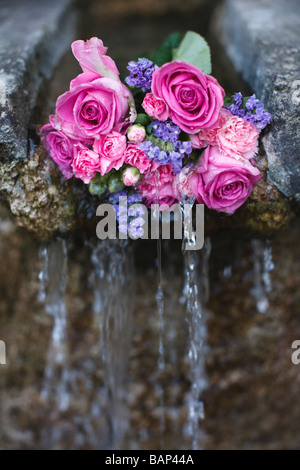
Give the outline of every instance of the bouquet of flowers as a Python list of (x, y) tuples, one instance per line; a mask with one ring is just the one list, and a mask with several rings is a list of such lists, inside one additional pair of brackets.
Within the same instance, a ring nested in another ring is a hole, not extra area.
[(112, 204), (117, 204), (118, 194), (127, 195), (129, 204), (143, 201), (148, 208), (154, 203), (170, 206), (186, 197), (196, 200), (211, 209), (231, 214), (246, 201), (261, 176), (255, 162), (260, 132), (271, 120), (271, 116), (255, 95), (244, 99), (241, 93), (226, 97), (225, 92), (211, 72), (210, 49), (205, 40), (195, 32), (188, 32), (183, 38), (174, 32), (152, 57), (129, 62), (128, 67), (129, 75), (122, 81), (116, 64), (107, 54), (107, 48), (100, 39), (94, 37), (87, 41), (78, 40), (72, 43), (72, 52), (84, 71), (71, 81), (69, 90), (57, 98), (55, 114), (49, 117), (49, 123), (41, 128), (40, 133), (43, 143), (49, 154), (59, 167), (65, 179), (78, 178), (88, 185), (92, 194), (105, 196)]

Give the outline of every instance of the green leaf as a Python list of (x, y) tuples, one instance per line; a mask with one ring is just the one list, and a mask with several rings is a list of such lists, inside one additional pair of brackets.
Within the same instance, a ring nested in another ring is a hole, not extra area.
[(145, 127), (151, 122), (151, 117), (144, 113), (140, 113), (136, 115), (138, 116), (137, 117), (134, 123), (135, 124), (139, 124)]
[(197, 67), (207, 74), (211, 74), (212, 69), (211, 64), (211, 58), (210, 49), (208, 44), (204, 38), (198, 34), (192, 31), (188, 31), (185, 35), (178, 48), (175, 52), (174, 50), (173, 60), (180, 60), (191, 64)]
[(224, 99), (224, 106), (230, 107), (229, 106), (234, 103), (233, 95), (226, 95)]
[(172, 61), (173, 57), (173, 50), (177, 48), (179, 46), (182, 36), (179, 32), (172, 32), (167, 38), (164, 42), (156, 51), (153, 56), (153, 62), (160, 67), (161, 66), (165, 63), (170, 62)]

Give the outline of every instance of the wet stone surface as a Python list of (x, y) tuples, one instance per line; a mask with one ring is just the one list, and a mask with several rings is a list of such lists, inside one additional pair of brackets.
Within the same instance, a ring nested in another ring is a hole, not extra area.
[[(47, 205), (55, 195), (51, 196), (50, 167), (42, 169), (41, 173), (48, 174), (48, 184), (42, 181), (43, 177), (35, 173), (39, 162), (35, 157), (31, 159), (28, 155), (31, 143), (29, 139), (28, 130), (31, 116), (37, 100), (40, 89), (52, 76), (54, 69), (74, 38), (75, 18), (70, 8), (72, 2), (68, 0), (48, 2), (42, 2), (35, 0), (31, 0), (27, 2), (11, 1), (1, 1), (0, 20), (0, 35), (1, 39), (0, 54), (0, 198), (5, 200), (20, 225), (25, 226), (35, 232), (54, 232), (60, 229), (67, 229), (70, 225), (61, 220), (65, 205), (63, 195), (61, 213), (56, 215), (56, 222), (52, 213), (51, 217), (55, 228), (51, 230), (51, 224), (46, 222), (45, 227), (41, 222), (42, 218), (47, 218)], [(53, 206), (57, 213), (58, 204)], [(55, 192), (59, 192), (61, 198), (61, 192), (57, 187)]]

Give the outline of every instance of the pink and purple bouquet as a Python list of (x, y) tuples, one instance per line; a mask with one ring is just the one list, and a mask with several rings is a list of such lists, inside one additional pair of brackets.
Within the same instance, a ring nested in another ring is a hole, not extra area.
[(43, 126), (40, 132), (44, 145), (65, 179), (78, 178), (88, 185), (90, 193), (103, 196), (114, 204), (119, 194), (126, 195), (131, 203), (143, 201), (148, 208), (154, 203), (171, 205), (187, 197), (195, 200), (211, 209), (231, 214), (246, 201), (261, 176), (255, 162), (260, 131), (271, 122), (271, 116), (255, 95), (244, 99), (240, 92), (231, 97), (225, 97), (225, 91), (211, 73), (210, 51), (205, 39), (193, 32), (188, 32), (182, 40), (178, 34), (171, 35), (152, 58), (141, 58), (128, 64), (129, 75), (122, 81), (115, 62), (107, 54), (107, 49), (101, 40), (95, 37), (85, 42), (81, 40), (73, 42), (72, 50), (82, 69), (82, 73), (71, 81), (69, 90), (57, 98), (55, 114), (49, 117), (49, 123)]

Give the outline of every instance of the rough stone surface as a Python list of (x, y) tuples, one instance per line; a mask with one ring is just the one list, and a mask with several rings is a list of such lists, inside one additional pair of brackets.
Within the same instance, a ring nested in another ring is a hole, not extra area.
[[(33, 179), (30, 189), (32, 195), (40, 189), (40, 181), (32, 178), (33, 170), (37, 166), (34, 161), (29, 162), (28, 155), (28, 125), (38, 94), (43, 83), (51, 78), (54, 69), (74, 38), (75, 15), (70, 11), (72, 0), (54, 0), (50, 2), (34, 0), (24, 2), (12, 1), (5, 1), (1, 2), (0, 19), (0, 156), (1, 167), (0, 190), (1, 198), (9, 203), (12, 213), (18, 217), (26, 210), (31, 212), (34, 219), (34, 209), (29, 205), (20, 208), (19, 202), (28, 199), (27, 188), (23, 178)], [(46, 206), (39, 203), (39, 198), (35, 198), (35, 206)], [(42, 198), (47, 199), (47, 191)]]
[(263, 139), (268, 161), (268, 180), (273, 184), (286, 196), (293, 196), (297, 198), (300, 192), (300, 162), (299, 158), (300, 138), (300, 57), (299, 37), (300, 25), (300, 4), (298, 0), (291, 0), (287, 2), (283, 0), (225, 0), (222, 8), (214, 25), (215, 32), (219, 37), (235, 67), (263, 102), (274, 117), (270, 130)]

